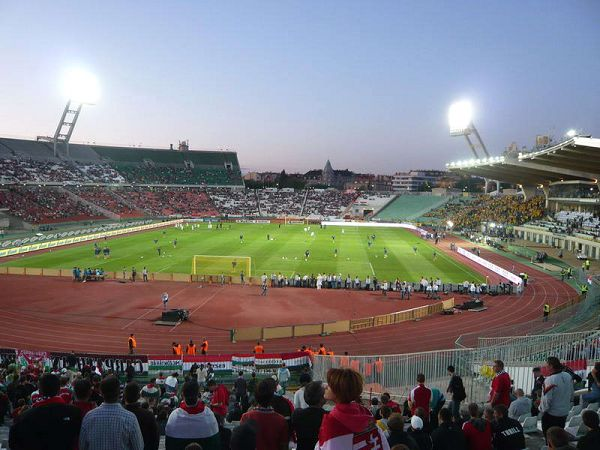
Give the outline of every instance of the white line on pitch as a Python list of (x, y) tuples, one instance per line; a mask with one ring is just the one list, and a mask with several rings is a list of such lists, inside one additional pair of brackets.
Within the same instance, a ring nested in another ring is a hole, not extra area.
[(371, 269), (373, 275), (375, 276), (375, 272), (373, 267), (371, 263), (369, 261), (369, 265)]

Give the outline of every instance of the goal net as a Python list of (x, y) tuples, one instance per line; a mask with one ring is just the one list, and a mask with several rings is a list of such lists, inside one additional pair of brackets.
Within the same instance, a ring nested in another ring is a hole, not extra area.
[(245, 256), (225, 256), (203, 255), (194, 255), (192, 263), (192, 275), (219, 275), (223, 274), (229, 276), (239, 276), (242, 271), (245, 277), (251, 277), (251, 257)]

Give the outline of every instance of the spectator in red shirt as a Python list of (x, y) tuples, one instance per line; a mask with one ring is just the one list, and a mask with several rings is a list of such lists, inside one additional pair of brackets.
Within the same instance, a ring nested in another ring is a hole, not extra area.
[(493, 406), (501, 404), (506, 406), (508, 408), (510, 404), (510, 398), (511, 382), (510, 377), (507, 372), (504, 371), (504, 363), (500, 360), (494, 361), (493, 369), (496, 374), (492, 381), (490, 395), (488, 402)]
[(254, 421), (257, 427), (256, 442), (256, 448), (262, 450), (287, 450), (289, 441), (288, 426), (285, 419), (279, 414), (275, 412), (272, 406), (272, 402), (274, 394), (271, 384), (268, 380), (263, 380), (258, 385), (255, 392), (255, 399), (259, 406), (249, 411), (242, 415), (240, 423), (243, 424), (248, 421)]
[(392, 398), (388, 392), (382, 394), (380, 399), (381, 399), (382, 406), (388, 406), (392, 411), (392, 413), (400, 413), (402, 412), (399, 404), (390, 399)]
[(88, 379), (79, 379), (74, 383), (75, 399), (73, 402), (73, 406), (75, 406), (80, 409), (82, 413), (82, 418), (88, 412), (96, 407), (95, 402), (91, 402), (90, 399), (92, 392), (92, 385)]
[(492, 430), (490, 422), (481, 417), (478, 405), (475, 403), (470, 403), (468, 407), (470, 418), (468, 421), (463, 424), (462, 429), (467, 442), (467, 450), (492, 450)]
[(425, 374), (418, 374), (417, 379), (418, 385), (409, 393), (408, 400), (408, 404), (412, 414), (414, 415), (416, 408), (421, 407), (425, 410), (426, 417), (429, 417), (431, 396), (432, 394), (430, 389), (425, 386)]
[(226, 387), (222, 384), (217, 384), (214, 379), (207, 382), (207, 386), (212, 395), (210, 407), (214, 414), (220, 416), (224, 419), (226, 417), (229, 400), (229, 393)]

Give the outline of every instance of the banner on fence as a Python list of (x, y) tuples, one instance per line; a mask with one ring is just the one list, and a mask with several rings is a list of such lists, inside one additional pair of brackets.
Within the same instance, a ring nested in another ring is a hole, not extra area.
[(181, 372), (183, 365), (181, 358), (177, 358), (176, 356), (163, 356), (165, 355), (154, 356), (150, 355), (148, 358), (148, 373), (169, 372)]
[(50, 366), (49, 361), (50, 363), (49, 354), (46, 352), (36, 351), (20, 350), (16, 350), (16, 360), (18, 365), (23, 366), (30, 366), (28, 365), (38, 366), (42, 365), (46, 367)]
[(184, 355), (181, 359), (174, 356), (148, 356), (148, 368), (149, 372), (189, 371), (193, 364), (208, 366), (209, 363), (215, 373), (231, 373), (235, 371), (258, 372), (274, 371), (284, 363), (291, 372), (303, 370), (303, 368), (311, 365), (310, 357), (304, 352), (297, 352), (293, 353), (273, 354), (264, 354), (208, 355), (198, 355), (194, 356)]

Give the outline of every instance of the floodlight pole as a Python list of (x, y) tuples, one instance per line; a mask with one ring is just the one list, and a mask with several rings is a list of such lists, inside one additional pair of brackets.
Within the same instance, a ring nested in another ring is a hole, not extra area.
[(69, 99), (66, 105), (54, 135), (53, 140), (54, 157), (58, 157), (58, 143), (64, 143), (66, 146), (66, 155), (70, 157), (69, 148), (69, 142), (80, 113), (82, 108), (82, 103), (77, 104), (77, 108), (72, 108), (71, 105), (72, 101)]
[(465, 133), (464, 136), (475, 157), (475, 158), (479, 158), (475, 146), (472, 142), (467, 133)]
[(471, 121), (470, 128), (472, 130), (476, 137), (483, 151), (487, 158), (491, 157), (483, 141), (482, 140), (480, 135), (478, 131), (472, 122)]

